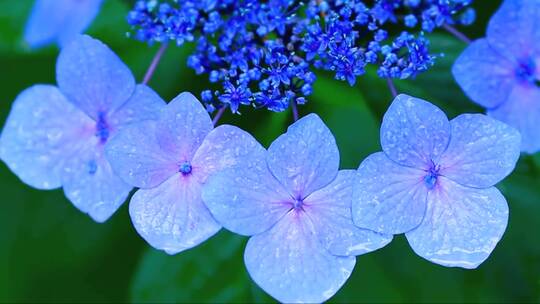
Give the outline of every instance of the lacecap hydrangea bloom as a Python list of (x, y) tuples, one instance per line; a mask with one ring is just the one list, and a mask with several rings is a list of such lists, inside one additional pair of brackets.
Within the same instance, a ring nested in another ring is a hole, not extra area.
[(275, 140), (267, 150), (258, 144), (234, 169), (224, 170), (210, 177), (203, 190), (203, 200), (217, 221), (232, 232), (251, 237), (247, 244), (244, 257), (247, 269), (253, 280), (271, 296), (282, 302), (323, 302), (336, 293), (349, 277), (355, 265), (355, 256), (381, 248), (391, 241), (391, 236), (360, 229), (353, 225), (351, 214), (351, 192), (355, 174), (353, 170), (339, 170), (339, 152), (333, 135), (317, 115), (311, 114), (302, 118), (289, 127), (287, 132)]
[(131, 123), (155, 118), (165, 103), (151, 89), (144, 85), (137, 85), (130, 70), (106, 45), (88, 36), (78, 36), (60, 52), (56, 68), (58, 87), (51, 85), (35, 85), (22, 92), (15, 100), (0, 137), (0, 157), (15, 174), (26, 184), (39, 189), (52, 189), (63, 187), (65, 195), (81, 211), (89, 214), (95, 221), (102, 222), (108, 219), (126, 199), (132, 187), (124, 182), (113, 172), (104, 154), (104, 149), (110, 140), (122, 129)]
[(352, 213), (354, 222), (357, 226), (382, 233), (395, 234), (405, 233), (410, 246), (420, 256), (434, 263), (452, 267), (475, 268), (488, 257), (504, 233), (508, 219), (508, 208), (505, 197), (493, 186), (512, 171), (519, 157), (520, 135), (516, 129), (482, 114), (463, 114), (449, 121), (444, 113), (435, 106), (423, 100), (405, 95), (398, 95), (384, 116), (380, 133), (383, 152), (373, 153), (360, 164), (353, 187)]
[(474, 11), (469, 6), (472, 0), (406, 0), (362, 1), (358, 0), (336, 1), (247, 0), (243, 1), (220, 0), (198, 1), (151, 1), (136, 1), (128, 17), (135, 38), (142, 41), (163, 43), (169, 41), (180, 45), (192, 41), (196, 42), (195, 50), (188, 60), (188, 65), (198, 74), (206, 74), (211, 82), (216, 84), (212, 90), (203, 91), (201, 96), (210, 111), (216, 108), (228, 107), (236, 114), (241, 105), (250, 105), (275, 111), (284, 111), (292, 104), (303, 104), (312, 92), (316, 69), (329, 71), (338, 79), (354, 85), (358, 77), (364, 74), (366, 65), (376, 65), (380, 77), (405, 79), (427, 70), (435, 61), (429, 50), (429, 41), (420, 34), (410, 33), (416, 28), (429, 32), (445, 24), (467, 25), (474, 20)]
[(25, 28), (24, 39), (31, 47), (40, 47), (50, 43), (57, 43), (61, 46), (66, 44), (83, 32), (88, 27), (99, 12), (103, 0), (36, 0)]
[(533, 153), (540, 150), (540, 132), (538, 126), (540, 118), (540, 1), (534, 0), (505, 0), (500, 8), (492, 17), (487, 28), (487, 37), (479, 39), (470, 44), (455, 62), (452, 71), (456, 80), (464, 91), (473, 101), (486, 108), (488, 115), (507, 123), (519, 130), (522, 136), (522, 151)]
[(252, 157), (260, 145), (251, 135), (235, 126), (225, 125), (214, 128), (208, 113), (200, 102), (191, 93), (182, 93), (165, 107), (156, 121), (148, 121), (133, 125), (125, 129), (111, 141), (106, 153), (115, 171), (129, 184), (141, 188), (132, 197), (129, 207), (130, 216), (137, 231), (149, 244), (170, 254), (174, 254), (197, 245), (210, 237), (220, 230), (221, 226), (216, 222), (202, 201), (201, 190), (208, 176), (225, 169), (232, 167), (242, 159)]

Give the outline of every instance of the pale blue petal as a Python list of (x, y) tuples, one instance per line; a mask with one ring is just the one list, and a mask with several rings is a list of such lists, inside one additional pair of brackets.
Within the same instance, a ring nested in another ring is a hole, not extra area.
[(492, 186), (512, 172), (520, 155), (520, 135), (517, 130), (499, 121), (482, 114), (462, 114), (451, 121), (452, 135), (448, 149), (443, 156), (440, 164), (441, 168), (439, 173), (458, 183), (466, 186), (484, 188)]
[(441, 265), (450, 267), (475, 268), (487, 259), (501, 238), (506, 228), (508, 219), (508, 207), (505, 199), (499, 191), (493, 187), (482, 189), (468, 188), (455, 183), (448, 179), (440, 176), (438, 186), (428, 194), (428, 206), (425, 218), (420, 226), (406, 234), (409, 243), (415, 252), (422, 257), (430, 261)]
[(180, 163), (176, 156), (168, 151), (161, 149), (156, 136), (157, 130), (157, 123), (153, 121), (144, 121), (124, 128), (107, 143), (106, 148), (106, 156), (115, 172), (130, 185), (141, 188), (151, 188), (160, 184), (178, 172)]
[(265, 291), (280, 302), (287, 303), (318, 303), (326, 301), (337, 292), (349, 277), (355, 265), (355, 257), (340, 257), (330, 254), (322, 245), (316, 235), (312, 224), (305, 214), (301, 214), (291, 211), (270, 230), (261, 234), (252, 237), (248, 242), (245, 252), (244, 258), (247, 269), (252, 279)]
[(438, 108), (429, 102), (403, 94), (399, 94), (394, 100), (385, 114), (383, 120), (380, 132), (382, 149), (388, 156), (391, 159), (399, 164), (423, 169), (428, 168), (433, 162), (437, 162), (440, 156), (445, 150), (448, 144), (450, 136), (450, 124), (445, 114)]
[(266, 154), (265, 150), (255, 138), (245, 131), (235, 126), (227, 125), (221, 125), (208, 134), (195, 154), (191, 163), (193, 168), (192, 174), (198, 178), (201, 183), (204, 183), (209, 176), (217, 172), (239, 165), (244, 165), (259, 161), (263, 161)]
[(455, 62), (452, 68), (452, 72), (455, 79), (467, 96), (475, 102), (483, 107), (490, 108), (494, 107), (506, 101), (514, 86), (516, 77), (514, 63), (499, 54), (491, 48), (486, 39), (480, 39), (471, 43), (461, 54)]
[(129, 208), (129, 212), (134, 226), (139, 234), (152, 246), (157, 249), (163, 250), (169, 254), (174, 254), (198, 245), (219, 231), (221, 227), (214, 219), (201, 200), (201, 186), (192, 176), (184, 176), (178, 173), (157, 187), (150, 189), (140, 189), (132, 197)]
[(536, 54), (540, 55), (540, 47), (538, 44), (540, 37), (540, 2), (537, 0), (505, 0), (499, 10), (491, 17), (487, 31), (487, 37), (491, 46), (506, 57), (515, 59), (517, 61), (529, 58), (536, 49)]
[(351, 206), (352, 190), (354, 182), (356, 171), (352, 170), (341, 170), (334, 181), (324, 188), (313, 193), (304, 200), (304, 209), (312, 221), (317, 234), (322, 243), (330, 253), (341, 256), (360, 255), (382, 248), (392, 240), (392, 235), (385, 235), (356, 227), (352, 222)]
[(99, 117), (100, 113), (109, 113), (124, 104), (133, 93), (135, 89), (135, 81), (130, 70), (113, 51), (100, 41), (85, 35), (80, 35), (61, 50), (57, 63), (57, 81), (60, 89), (68, 98), (72, 102), (95, 120)]
[(74, 38), (88, 27), (98, 13), (103, 0), (36, 0), (29, 18), (26, 25), (24, 36), (25, 41), (32, 47), (39, 47), (50, 43), (57, 42), (62, 45)]
[(185, 92), (180, 94), (170, 102), (162, 112), (159, 119), (158, 134), (158, 143), (166, 150), (176, 154), (181, 161), (190, 161), (204, 139), (213, 128), (212, 122), (208, 113), (201, 103), (191, 93)]
[(0, 157), (7, 165), (22, 181), (31, 186), (40, 189), (51, 189), (60, 187), (63, 165), (69, 156), (73, 154), (74, 148), (86, 139), (93, 136), (93, 121), (87, 116), (67, 101), (63, 94), (56, 87), (48, 85), (36, 85), (23, 91), (14, 102), (0, 138)]
[(83, 33), (90, 25), (99, 12), (103, 0), (70, 0), (73, 4), (73, 8), (70, 12), (58, 36), (58, 42), (61, 46), (65, 46), (78, 36), (76, 35)]
[(339, 168), (339, 152), (334, 138), (331, 132), (319, 117), (315, 114), (309, 114), (296, 122), (289, 127), (286, 133), (277, 138), (271, 145), (268, 150), (268, 166), (275, 177), (296, 197), (302, 198), (319, 189), (329, 184), (335, 177)]
[(261, 147), (253, 150), (252, 155), (244, 160), (240, 166), (219, 171), (209, 178), (203, 188), (203, 201), (220, 224), (227, 229), (242, 235), (252, 235), (266, 231), (291, 209), (294, 201), (290, 195), (269, 171), (265, 161), (266, 151)]
[(127, 198), (132, 188), (113, 172), (108, 162), (105, 158), (100, 143), (96, 140), (79, 147), (79, 149), (65, 165), (62, 180), (65, 195), (79, 210), (87, 214), (97, 222), (104, 222), (122, 205)]
[(540, 112), (540, 89), (532, 86), (521, 86), (515, 86), (509, 97), (507, 102), (497, 108), (487, 111), (489, 115), (508, 124), (513, 127), (517, 128), (521, 135), (521, 151), (529, 153), (534, 153), (540, 150), (540, 134), (539, 130)]
[(110, 123), (114, 128), (119, 129), (125, 126), (147, 120), (157, 120), (161, 112), (165, 108), (166, 104), (156, 92), (146, 85), (136, 85), (134, 93), (124, 104), (110, 115)]
[(359, 227), (387, 234), (397, 234), (406, 232), (418, 226), (424, 217), (426, 206), (426, 198), (428, 189), (424, 183), (425, 171), (399, 165), (392, 161), (384, 153), (380, 152), (369, 156), (363, 161), (358, 169), (356, 178), (353, 186), (352, 209), (353, 221)]

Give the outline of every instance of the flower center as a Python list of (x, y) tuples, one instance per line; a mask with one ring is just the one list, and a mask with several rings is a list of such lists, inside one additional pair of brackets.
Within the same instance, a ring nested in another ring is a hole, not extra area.
[(528, 59), (523, 61), (522, 61), (516, 69), (516, 75), (519, 80), (526, 82), (528, 82), (539, 87), (540, 87), (540, 80), (535, 74), (536, 69), (536, 65), (534, 61), (532, 59)]
[(427, 188), (429, 189), (433, 189), (435, 186), (436, 185), (439, 174), (438, 172), (439, 170), (439, 166), (435, 165), (432, 165), (430, 169), (428, 170), (426, 175), (424, 177), (424, 182)]
[(293, 208), (297, 210), (302, 208), (302, 207), (304, 203), (303, 204), (303, 199), (299, 198), (298, 198), (294, 200), (293, 204)]
[(192, 167), (189, 161), (185, 161), (179, 165), (179, 167), (178, 171), (184, 175), (187, 175), (191, 173), (192, 171)]
[(109, 127), (107, 123), (105, 118), (105, 114), (101, 111), (98, 115), (98, 119), (96, 125), (96, 129), (95, 136), (98, 137), (101, 143), (105, 143), (110, 135), (109, 131)]

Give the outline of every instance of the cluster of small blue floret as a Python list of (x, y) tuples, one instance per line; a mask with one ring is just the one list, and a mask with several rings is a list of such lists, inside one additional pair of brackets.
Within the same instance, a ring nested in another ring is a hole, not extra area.
[(457, 25), (468, 25), (474, 20), (475, 12), (469, 6), (472, 0), (380, 0), (373, 3), (356, 0), (337, 0), (333, 1), (315, 0), (296, 1), (292, 0), (205, 0), (138, 1), (127, 17), (136, 39), (150, 43), (174, 41), (178, 46), (190, 41), (196, 44), (195, 50), (188, 60), (188, 65), (198, 74), (206, 74), (217, 89), (203, 91), (201, 96), (209, 111), (228, 105), (233, 113), (237, 113), (240, 105), (254, 105), (278, 112), (287, 109), (292, 103), (303, 104), (312, 92), (315, 79), (314, 69), (330, 71), (337, 79), (347, 81), (351, 86), (355, 84), (357, 77), (363, 75), (368, 64), (377, 65), (379, 77), (404, 79), (417, 75), (433, 65), (435, 56), (429, 53), (429, 41), (421, 34), (413, 34), (408, 31), (399, 31), (400, 27), (423, 32), (430, 32), (444, 24)]

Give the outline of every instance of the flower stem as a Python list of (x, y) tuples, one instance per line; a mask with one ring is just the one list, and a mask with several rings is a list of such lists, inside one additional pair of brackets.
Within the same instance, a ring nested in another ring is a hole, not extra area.
[(395, 98), (397, 95), (397, 91), (395, 86), (391, 78), (386, 78), (388, 87), (389, 87), (391, 93), (393, 98)]
[(296, 101), (293, 101), (291, 104), (292, 114), (293, 112), (293, 119), (295, 123), (297, 121), (299, 117)]
[(167, 43), (163, 43), (152, 60), (152, 61), (146, 72), (143, 79), (142, 84), (147, 84), (150, 80), (156, 68), (168, 45)]
[(469, 38), (464, 34), (452, 26), (448, 24), (444, 23), (442, 27), (447, 31), (453, 35), (460, 40), (466, 43), (466, 44), (470, 44), (471, 43), (471, 39)]
[(226, 108), (227, 107), (224, 107), (220, 108), (214, 117), (212, 121), (214, 125), (215, 126), (218, 122), (222, 116)]

